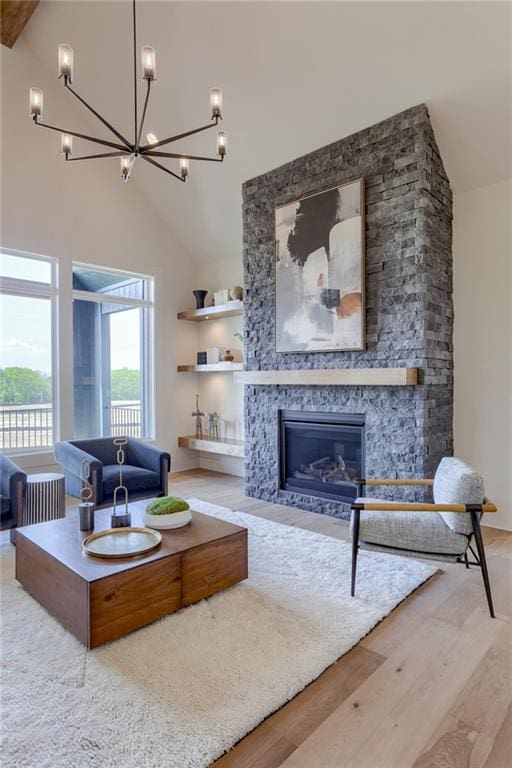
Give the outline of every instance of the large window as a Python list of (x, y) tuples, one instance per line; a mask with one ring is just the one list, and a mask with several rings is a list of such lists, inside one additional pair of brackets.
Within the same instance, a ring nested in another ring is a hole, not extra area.
[(11, 451), (46, 448), (53, 445), (55, 424), (53, 363), (55, 348), (56, 265), (53, 261), (2, 250), (0, 254), (0, 449)]
[(122, 272), (73, 265), (73, 332), (74, 432), (76, 438), (99, 436), (118, 436), (151, 437), (153, 431), (152, 398), (152, 279)]

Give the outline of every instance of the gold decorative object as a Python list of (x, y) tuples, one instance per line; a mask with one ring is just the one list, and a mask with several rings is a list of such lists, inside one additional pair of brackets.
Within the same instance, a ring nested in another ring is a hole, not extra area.
[(94, 557), (112, 559), (138, 556), (150, 552), (158, 547), (163, 537), (158, 531), (146, 528), (136, 527), (123, 527), (110, 529), (94, 533), (87, 537), (83, 542), (83, 548), (86, 553)]

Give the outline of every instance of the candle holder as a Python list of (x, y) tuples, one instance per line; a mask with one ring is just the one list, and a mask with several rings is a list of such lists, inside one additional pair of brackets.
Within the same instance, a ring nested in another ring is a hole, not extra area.
[[(119, 478), (119, 485), (114, 489), (113, 504), (113, 512), (111, 518), (111, 528), (127, 527), (131, 527), (131, 514), (128, 510), (128, 490), (123, 484), (122, 470), (125, 458), (124, 447), (127, 443), (127, 438), (116, 438), (112, 441), (117, 448), (116, 460), (119, 466), (120, 477)], [(117, 499), (119, 491), (124, 494), (124, 512), (117, 513)]]
[(82, 531), (89, 531), (94, 528), (95, 512), (95, 504), (91, 499), (93, 495), (93, 489), (89, 482), (90, 474), (90, 462), (86, 459), (81, 461), (80, 475), (82, 482), (82, 487), (80, 493), (80, 503), (78, 508), (79, 514), (79, 529)]

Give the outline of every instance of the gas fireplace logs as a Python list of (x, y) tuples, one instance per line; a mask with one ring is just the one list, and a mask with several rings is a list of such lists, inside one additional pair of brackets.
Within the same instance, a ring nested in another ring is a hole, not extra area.
[(334, 484), (344, 484), (348, 482), (352, 482), (356, 477), (356, 472), (352, 468), (347, 466), (342, 456), (338, 454), (334, 460), (331, 456), (327, 456), (307, 464), (300, 464), (299, 469), (295, 471), (294, 477), (302, 479), (314, 479), (322, 482)]

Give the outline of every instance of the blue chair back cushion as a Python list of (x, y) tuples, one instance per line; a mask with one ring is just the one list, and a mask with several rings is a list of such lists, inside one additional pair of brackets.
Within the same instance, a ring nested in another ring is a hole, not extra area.
[(69, 442), (73, 445), (98, 459), (102, 464), (107, 465), (116, 463), (116, 455), (117, 449), (113, 442), (113, 438), (109, 437), (108, 438), (86, 439), (71, 441)]

